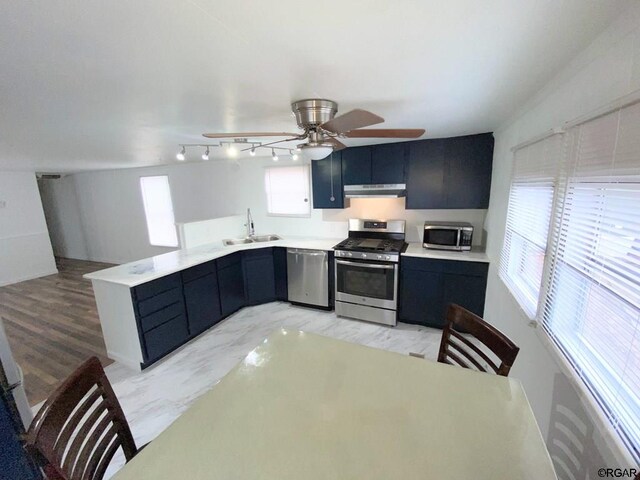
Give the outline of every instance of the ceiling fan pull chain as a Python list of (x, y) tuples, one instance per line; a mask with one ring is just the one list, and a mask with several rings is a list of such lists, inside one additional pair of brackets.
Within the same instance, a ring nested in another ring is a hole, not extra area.
[(331, 152), (330, 157), (330, 167), (331, 187), (331, 194), (330, 201), (333, 202), (335, 201), (334, 193), (333, 176), (333, 152)]

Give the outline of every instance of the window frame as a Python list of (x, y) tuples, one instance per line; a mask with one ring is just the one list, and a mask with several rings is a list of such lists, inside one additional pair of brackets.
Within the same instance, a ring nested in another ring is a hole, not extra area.
[[(168, 248), (175, 248), (179, 247), (179, 241), (175, 217), (171, 184), (171, 180), (169, 174), (156, 174), (152, 175), (142, 175), (138, 177), (138, 184), (140, 189), (140, 193), (142, 201), (143, 212), (145, 219), (147, 234), (147, 239), (150, 246)], [(175, 235), (175, 244), (155, 243), (152, 241), (148, 215), (144, 191), (143, 182), (143, 178), (153, 178), (155, 177), (162, 177), (166, 178), (169, 195), (169, 203), (171, 206), (171, 212), (173, 219), (173, 224)]]
[[(310, 218), (313, 210), (311, 202), (312, 193), (311, 176), (311, 170), (310, 165), (303, 163), (298, 164), (288, 163), (289, 164), (269, 165), (263, 166), (263, 172), (262, 179), (264, 188), (264, 192), (266, 204), (266, 215), (269, 217), (296, 218)], [(266, 185), (266, 179), (267, 171), (271, 169), (290, 168), (295, 167), (304, 168), (307, 186), (307, 197), (308, 213), (298, 214), (273, 213), (269, 211), (269, 196)]]

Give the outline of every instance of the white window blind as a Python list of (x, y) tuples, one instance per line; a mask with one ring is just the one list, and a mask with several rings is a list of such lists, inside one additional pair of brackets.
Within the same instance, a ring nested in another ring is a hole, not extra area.
[(544, 265), (547, 239), (552, 207), (557, 169), (561, 159), (564, 145), (562, 135), (556, 134), (515, 151), (504, 242), (500, 262), (499, 275), (527, 315), (532, 319), (536, 315)]
[(171, 194), (169, 185), (168, 176), (156, 176), (140, 177), (140, 183), (150, 245), (161, 246), (176, 247), (178, 244)]
[(571, 147), (564, 173), (559, 179), (560, 189), (552, 238), (548, 276), (545, 282), (545, 302), (540, 314), (543, 326), (589, 389), (611, 423), (636, 459), (640, 460), (640, 308), (640, 104), (635, 104), (575, 127), (569, 131)]
[(309, 169), (307, 165), (296, 165), (294, 166), (285, 166), (269, 167), (265, 168), (265, 188), (267, 199), (268, 214), (272, 215), (291, 216), (310, 216), (309, 188)]

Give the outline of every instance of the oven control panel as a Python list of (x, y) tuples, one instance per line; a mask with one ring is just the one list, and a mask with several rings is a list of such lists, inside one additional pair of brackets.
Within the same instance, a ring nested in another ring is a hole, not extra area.
[(399, 261), (399, 253), (383, 253), (367, 252), (349, 251), (337, 250), (333, 253), (335, 257), (348, 258), (355, 260), (380, 261), (398, 263)]

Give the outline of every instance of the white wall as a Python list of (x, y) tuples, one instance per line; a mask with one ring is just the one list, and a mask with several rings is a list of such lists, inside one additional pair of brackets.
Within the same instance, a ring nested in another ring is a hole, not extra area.
[(123, 263), (167, 252), (173, 248), (157, 247), (149, 245), (139, 181), (140, 176), (153, 175), (169, 175), (175, 218), (176, 222), (186, 222), (222, 216), (235, 213), (229, 194), (235, 187), (229, 183), (226, 173), (230, 166), (225, 162), (217, 162), (215, 166), (211, 164), (191, 164), (160, 167), (81, 173), (72, 176), (76, 187), (81, 221), (77, 228), (84, 230), (89, 260), (117, 263)]
[(0, 285), (10, 284), (45, 275), (57, 273), (55, 262), (36, 181), (35, 172), (0, 172)]
[(68, 176), (57, 179), (38, 179), (38, 184), (45, 216), (53, 249), (55, 255), (59, 257), (87, 260), (88, 256), (87, 244), (81, 222), (81, 217), (74, 176)]
[[(96, 261), (123, 263), (163, 253), (172, 249), (149, 246), (139, 184), (139, 176), (167, 174), (169, 178), (176, 222), (189, 222), (238, 214), (245, 215), (246, 209), (251, 208), (257, 234), (276, 233), (282, 235), (312, 236), (342, 238), (347, 236), (347, 219), (352, 218), (383, 218), (406, 219), (408, 241), (420, 241), (419, 230), (425, 220), (442, 220), (469, 221), (477, 227), (474, 243), (480, 244), (483, 240), (483, 228), (486, 210), (404, 210), (405, 199), (352, 199), (350, 208), (339, 210), (312, 210), (311, 216), (304, 218), (276, 217), (268, 216), (264, 183), (264, 166), (274, 165), (270, 157), (256, 157), (233, 161), (216, 161), (179, 164), (169, 166), (81, 173), (48, 182), (58, 182), (56, 187), (46, 187), (45, 209), (58, 226), (52, 229), (56, 251), (67, 252), (75, 258), (82, 258), (81, 237), (86, 240), (86, 258)], [(68, 203), (77, 198), (77, 209)], [(281, 160), (278, 166), (294, 162)]]
[[(540, 342), (539, 332), (528, 326), (528, 321), (497, 275), (498, 261), (503, 239), (513, 155), (510, 149), (515, 145), (603, 105), (640, 87), (640, 4), (636, 4), (632, 10), (613, 24), (580, 54), (509, 121), (495, 133), (494, 165), (490, 206), (486, 221), (488, 236), (487, 248), (491, 261), (485, 311), (485, 317), (512, 338), (522, 348), (511, 374), (522, 381), (534, 411), (545, 435), (549, 433), (550, 415), (557, 395), (558, 379), (563, 377), (553, 354)], [(620, 466), (614, 446), (610, 452), (600, 433), (596, 433), (594, 440), (600, 447), (600, 453), (605, 463), (597, 466)], [(577, 398), (571, 410), (580, 411)]]

